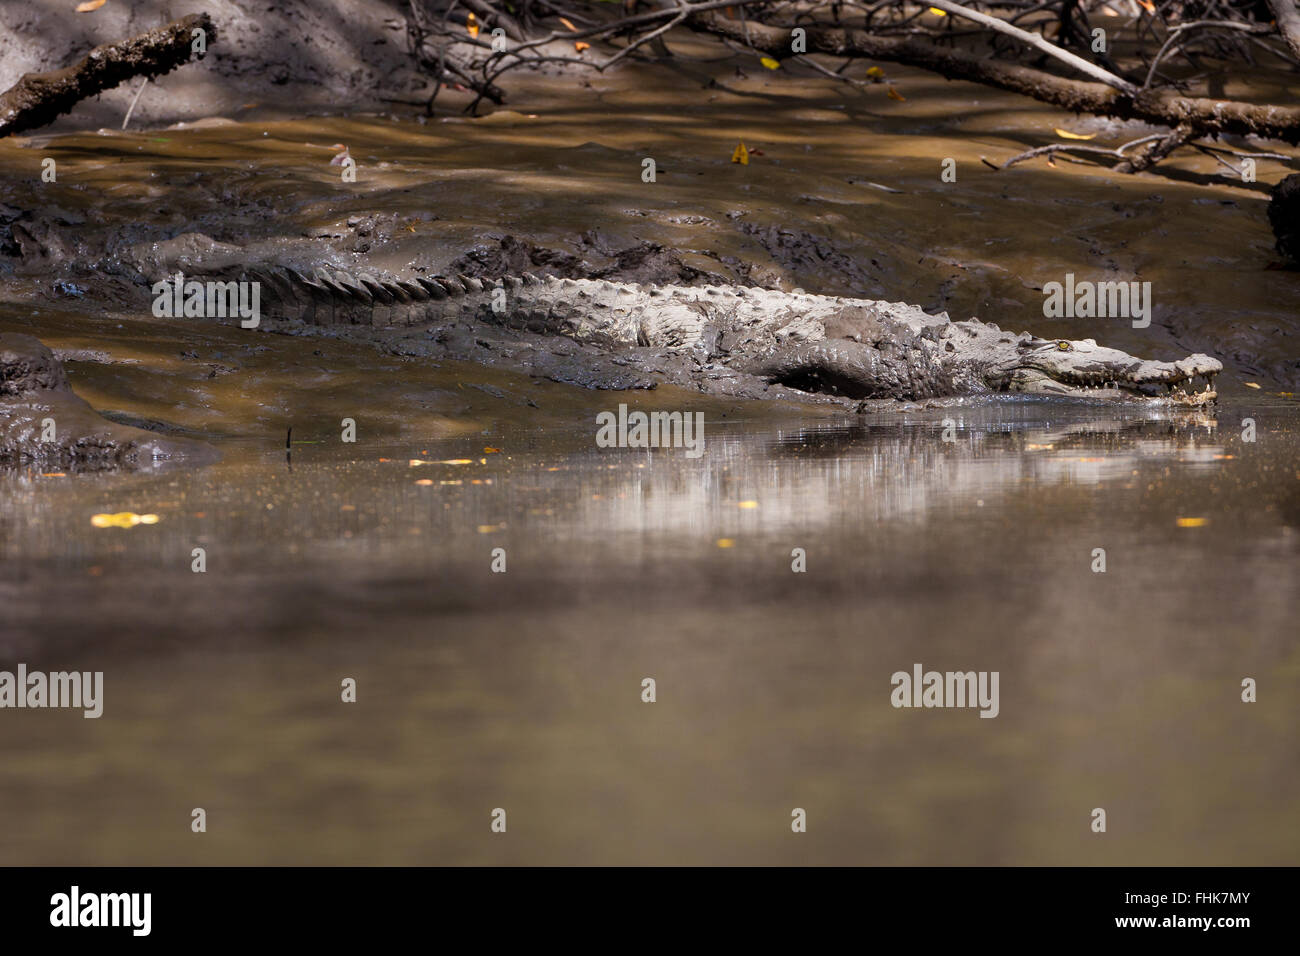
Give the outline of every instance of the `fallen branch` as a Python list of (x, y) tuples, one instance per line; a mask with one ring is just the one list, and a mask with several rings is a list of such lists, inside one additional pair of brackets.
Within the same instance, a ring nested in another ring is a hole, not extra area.
[[(926, 69), (952, 79), (970, 81), (1030, 97), (1068, 111), (1137, 120), (1173, 128), (1188, 123), (1198, 136), (1225, 133), (1276, 138), (1294, 145), (1300, 141), (1300, 108), (1242, 103), (1238, 101), (1183, 96), (1162, 90), (1139, 91), (1131, 95), (1101, 83), (1066, 79), (1044, 71), (957, 50), (947, 49), (915, 38), (878, 36), (861, 30), (806, 27), (807, 52), (841, 57), (852, 56), (895, 62)], [(749, 20), (747, 26), (715, 13), (698, 14), (687, 21), (694, 29), (735, 40), (779, 60), (793, 56), (790, 30)]]
[[(102, 45), (93, 49), (77, 64), (57, 71), (25, 74), (16, 84), (0, 96), (0, 137), (45, 125), (72, 109), (79, 101), (115, 87), (136, 76), (154, 77), (165, 74), (189, 61), (192, 56), (203, 57), (207, 45), (216, 40), (216, 31), (210, 17), (206, 14), (193, 14), (116, 44)], [(205, 30), (204, 49), (195, 52), (193, 30)]]
[(1144, 149), (1130, 158), (1126, 158), (1114, 167), (1114, 171), (1120, 173), (1135, 173), (1145, 170), (1166, 157), (1197, 135), (1196, 131), (1189, 123), (1182, 123), (1164, 136), (1146, 145)]
[[(999, 19), (947, 0), (932, 0), (931, 5), (948, 13), (968, 19), (996, 32), (1012, 37), (1031, 47), (1057, 59), (1084, 74), (1131, 95), (1137, 92), (1137, 88), (1126, 80), (1044, 39), (1042, 35), (1023, 30)], [(1069, 22), (1063, 18), (1062, 23)]]
[(1300, 13), (1297, 9), (1296, 0), (1268, 0), (1268, 6), (1273, 13), (1277, 23), (1278, 29), (1293, 54), (1300, 59)]
[(985, 164), (996, 170), (1006, 169), (1019, 163), (1041, 156), (1051, 157), (1060, 152), (1074, 152), (1101, 155), (1114, 158), (1121, 161), (1127, 160), (1126, 151), (1135, 147), (1163, 139), (1166, 134), (1153, 134), (1131, 141), (1116, 148), (1111, 148), (1065, 143), (1057, 143), (1031, 149), (1010, 158), (999, 166), (981, 157)]

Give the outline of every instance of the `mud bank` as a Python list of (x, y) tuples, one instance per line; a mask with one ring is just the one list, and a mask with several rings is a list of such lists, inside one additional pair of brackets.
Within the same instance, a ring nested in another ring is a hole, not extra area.
[(144, 469), (171, 465), (212, 463), (220, 456), (210, 445), (189, 439), (164, 436), (104, 419), (72, 391), (63, 365), (48, 348), (32, 336), (0, 332), (0, 464), (33, 464), (56, 468), (91, 470), (120, 467)]

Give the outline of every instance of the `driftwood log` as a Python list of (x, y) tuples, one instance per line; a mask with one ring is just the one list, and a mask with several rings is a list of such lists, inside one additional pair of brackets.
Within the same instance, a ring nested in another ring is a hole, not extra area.
[[(205, 13), (190, 15), (118, 43), (102, 45), (93, 49), (77, 64), (57, 71), (25, 74), (16, 84), (0, 96), (0, 136), (9, 135), (48, 124), (86, 98), (110, 89), (136, 76), (154, 77), (165, 74), (195, 58), (202, 59), (207, 45), (216, 40), (216, 30), (209, 16)], [(196, 49), (194, 30), (202, 30), (205, 34), (201, 51)]]

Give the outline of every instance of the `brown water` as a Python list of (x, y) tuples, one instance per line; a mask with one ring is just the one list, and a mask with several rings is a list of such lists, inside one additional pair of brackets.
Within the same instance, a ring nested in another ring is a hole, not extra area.
[[(1005, 402), (863, 426), (709, 422), (706, 455), (592, 449), (590, 432), (512, 432), (353, 451), (338, 443), (296, 446), (291, 470), (280, 450), (241, 444), (213, 469), (151, 476), (4, 476), (4, 662), (105, 671), (105, 716), (91, 721), (67, 711), (6, 711), (0, 784), (6, 862), (87, 863), (403, 862), (1294, 863), (1296, 858), (1297, 555), (1300, 550), (1300, 436), (1290, 409), (1259, 412), (1260, 442), (1241, 443), (1232, 417), (1172, 421)], [(889, 676), (918, 662), (932, 668), (1000, 671), (1000, 716), (981, 720), (973, 710), (894, 710)], [(91, 512), (156, 512), (157, 525), (94, 529)], [(794, 839), (787, 823), (794, 806), (809, 811), (809, 833)], [(471, 457), (472, 465), (409, 465), (408, 457)], [(1109, 812), (1108, 834), (1089, 833), (1089, 813), (1099, 805)], [(937, 414), (957, 416), (957, 442), (942, 443)], [(189, 810), (207, 809), (209, 833), (189, 833)], [(507, 836), (488, 832), (493, 808), (508, 810)], [(1259, 703), (1239, 702), (1242, 678), (1258, 681)], [(342, 678), (358, 680), (358, 703), (339, 702)], [(191, 548), (207, 549), (207, 573), (191, 572)], [(642, 678), (657, 680), (657, 703), (640, 702)], [(794, 547), (807, 549), (807, 573), (791, 572)], [(1107, 573), (1090, 571), (1096, 547), (1107, 549)], [(506, 573), (489, 570), (496, 547), (507, 552)]]
[[(1059, 115), (906, 71), (891, 71), (908, 102), (755, 72), (701, 95), (703, 68), (689, 67), (664, 92), (612, 77), (593, 80), (592, 102), (550, 99), (546, 82), (517, 113), (425, 124), (371, 117), (260, 122), (0, 144), (2, 201), (49, 211), (37, 233), (102, 267), (59, 274), (87, 290), (84, 299), (51, 293), (52, 269), (26, 262), (4, 279), (0, 329), (32, 332), (69, 354), (73, 386), (99, 410), (213, 440), (226, 458), (206, 470), (111, 475), (0, 473), (0, 668), (104, 670), (105, 716), (9, 709), (0, 714), (0, 860), (11, 863), (1298, 863), (1300, 413), (1292, 396), (1298, 274), (1268, 269), (1270, 241), (1257, 192), (1205, 181), (1210, 160), (1180, 159), (1181, 178), (1121, 177), (1064, 162), (994, 174), (978, 162), (1050, 140)], [(1210, 416), (1169, 415), (1122, 406), (970, 401), (859, 420), (824, 407), (727, 403), (666, 389), (632, 395), (589, 393), (458, 363), (421, 364), (344, 345), (148, 318), (146, 292), (102, 272), (127, 244), (190, 229), (288, 254), (440, 270), (485, 237), (513, 234), (603, 266), (608, 252), (649, 239), (724, 279), (745, 264), (766, 284), (901, 298), (1050, 335), (1087, 336), (1157, 358), (1202, 348), (1225, 357), (1224, 398)], [(1151, 328), (1042, 319), (1040, 286), (1067, 273), (1153, 279), (1158, 309)], [(706, 455), (595, 449), (594, 414), (619, 404), (706, 413)], [(1000, 715), (890, 707), (891, 673), (925, 668), (1000, 672)], [(319, 146), (346, 141), (361, 167), (358, 184), (342, 186)], [(157, 524), (96, 529), (94, 513), (156, 513)], [(46, 154), (59, 158), (59, 184), (28, 181)], [(739, 138), (765, 152), (745, 168), (728, 162)], [(939, 183), (939, 159), (958, 158), (958, 184)], [(343, 416), (359, 421), (358, 444), (338, 441)], [(658, 158), (659, 182), (640, 182), (644, 155)], [(789, 832), (793, 807), (808, 810), (808, 833)], [(1108, 833), (1089, 832), (1093, 807), (1108, 810)], [(190, 833), (193, 807), (208, 811), (208, 833)], [(358, 703), (339, 701), (343, 678), (358, 680)], [(1258, 681), (1258, 703), (1240, 702), (1245, 677)], [(807, 573), (791, 572), (792, 548), (807, 550)], [(488, 829), (496, 807), (508, 812), (506, 835)], [(192, 548), (206, 549), (207, 573), (191, 572)], [(492, 548), (506, 549), (507, 572), (491, 572)], [(657, 702), (640, 701), (645, 677), (657, 680)], [(1094, 548), (1106, 549), (1107, 573), (1092, 573)], [(1242, 418), (1256, 420), (1257, 442), (1242, 441)]]

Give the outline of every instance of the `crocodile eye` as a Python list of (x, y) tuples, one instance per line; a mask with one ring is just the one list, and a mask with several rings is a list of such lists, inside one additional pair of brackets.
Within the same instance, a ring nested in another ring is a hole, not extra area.
[(1058, 349), (1062, 351), (1070, 351), (1072, 348), (1071, 344), (1067, 341), (1060, 341), (1058, 344)]

